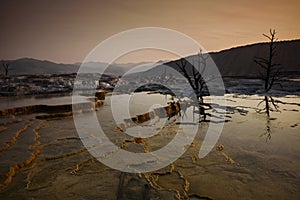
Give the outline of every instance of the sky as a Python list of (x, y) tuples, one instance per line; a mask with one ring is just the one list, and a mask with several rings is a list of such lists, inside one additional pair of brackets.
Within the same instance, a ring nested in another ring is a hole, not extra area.
[[(261, 33), (268, 33), (270, 28), (276, 29), (279, 40), (300, 39), (300, 1), (296, 0), (253, 0), (249, 1), (237, 0), (167, 0), (163, 1), (155, 0), (148, 1), (134, 0), (123, 1), (119, 0), (63, 0), (59, 1), (47, 0), (0, 0), (1, 5), (0, 20), (0, 59), (15, 59), (27, 57), (62, 63), (70, 63), (81, 62), (96, 45), (115, 34), (129, 29), (143, 27), (160, 27), (172, 29), (185, 34), (194, 39), (208, 51), (217, 51), (237, 46), (266, 41)], [(166, 60), (170, 58), (167, 52), (157, 54), (149, 52), (129, 55), (123, 59), (120, 58), (120, 62), (129, 62), (155, 60)]]

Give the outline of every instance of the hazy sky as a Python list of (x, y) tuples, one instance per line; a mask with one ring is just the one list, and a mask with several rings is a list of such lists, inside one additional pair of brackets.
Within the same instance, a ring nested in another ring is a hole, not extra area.
[(262, 34), (268, 32), (269, 28), (275, 28), (278, 32), (278, 39), (283, 40), (300, 38), (300, 0), (271, 0), (273, 1), (255, 0), (206, 0), (182, 1), (176, 0), (162, 1), (124, 0), (106, 0), (63, 0), (59, 1), (49, 0), (0, 0), (1, 4), (0, 21), (0, 59), (14, 59), (22, 57), (29, 57), (67, 63), (81, 62), (90, 51), (100, 42), (114, 34), (133, 28), (150, 26), (170, 28), (186, 34), (196, 40), (208, 51), (216, 51), (235, 46), (264, 41)]

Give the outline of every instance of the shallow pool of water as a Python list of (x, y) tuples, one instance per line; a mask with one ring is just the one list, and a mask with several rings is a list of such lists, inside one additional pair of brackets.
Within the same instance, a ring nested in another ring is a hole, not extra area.
[[(198, 154), (210, 122), (201, 122), (196, 136), (192, 143), (186, 147), (186, 151), (178, 160), (162, 169), (151, 172), (138, 174), (124, 173), (106, 166), (92, 157), (81, 142), (72, 117), (46, 121), (32, 119), (33, 115), (29, 116), (25, 115), (12, 117), (0, 118), (0, 143), (3, 148), (15, 136), (18, 131), (23, 130), (14, 142), (0, 153), (1, 178), (2, 186), (0, 193), (0, 198), (7, 199), (23, 198), (28, 199), (52, 198), (65, 199), (100, 199), (178, 199), (202, 199), (299, 199), (300, 193), (300, 123), (299, 106), (300, 100), (298, 96), (275, 98), (287, 104), (279, 104), (279, 112), (272, 112), (269, 119), (265, 114), (256, 111), (264, 105), (256, 107), (262, 97), (242, 95), (226, 95), (227, 103), (226, 121), (221, 136), (216, 145), (206, 157), (199, 159)], [(96, 111), (97, 120), (108, 137), (115, 145), (124, 150), (137, 153), (150, 152), (162, 148), (173, 140), (176, 134), (183, 134), (184, 130), (180, 125), (185, 119), (183, 114), (175, 116), (169, 119), (161, 119), (157, 118), (149, 124), (136, 124), (133, 128), (142, 135), (148, 131), (156, 132), (151, 138), (135, 139), (119, 129), (112, 115), (110, 97), (107, 97), (103, 106)], [(142, 93), (130, 100), (130, 116), (142, 114), (151, 110), (151, 104), (166, 105), (170, 98), (163, 95), (151, 95)], [(9, 173), (14, 166), (24, 162), (38, 150), (36, 157), (27, 165), (19, 166), (9, 183), (5, 185)], [(89, 138), (97, 138), (97, 132), (88, 135)], [(119, 96), (114, 103), (120, 101), (127, 96)], [(120, 113), (119, 119), (126, 117), (120, 110), (116, 110)], [(94, 145), (101, 145), (103, 141), (97, 140)], [(209, 97), (204, 100), (209, 101)]]

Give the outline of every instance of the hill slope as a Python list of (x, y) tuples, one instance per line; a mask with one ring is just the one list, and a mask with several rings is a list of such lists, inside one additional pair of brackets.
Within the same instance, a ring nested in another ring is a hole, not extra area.
[[(29, 58), (22, 58), (16, 60), (6, 61), (4, 61), (10, 63), (9, 71), (9, 75), (13, 75), (38, 74), (61, 74), (76, 73), (80, 67), (80, 63), (72, 64), (60, 64), (48, 61), (43, 61), (35, 59)], [(131, 68), (131, 66), (125, 65), (110, 65), (108, 69), (107, 70), (107, 74), (121, 75), (122, 74), (130, 68)], [(91, 70), (103, 67), (107, 65), (105, 63), (97, 62), (90, 62), (84, 64), (90, 68)], [(0, 73), (3, 72), (3, 68), (0, 65)]]
[[(262, 57), (267, 58), (268, 54), (268, 43), (258, 43), (245, 46), (237, 47), (217, 52), (208, 53), (218, 68), (222, 76), (249, 77), (258, 77), (260, 68), (254, 61), (255, 57)], [(282, 72), (287, 75), (292, 74), (300, 74), (300, 40), (294, 40), (292, 41), (284, 41), (276, 43), (276, 48), (277, 54), (274, 60), (274, 62), (281, 64)], [(143, 74), (145, 76), (159, 76), (163, 73), (170, 73), (175, 75), (172, 71), (160, 65), (150, 70)], [(163, 64), (166, 65), (174, 69), (178, 70), (176, 63), (180, 64), (180, 60), (169, 61)], [(191, 63), (198, 60), (196, 55), (192, 55), (185, 58), (188, 60)], [(192, 67), (188, 62), (186, 67), (188, 74), (192, 74)]]
[[(255, 44), (239, 47), (234, 48), (218, 52), (210, 53), (212, 58), (218, 67), (220, 71), (223, 76), (242, 76), (257, 75), (259, 67), (254, 61), (255, 57), (263, 57), (267, 58), (268, 52), (268, 43), (258, 43)], [(276, 48), (277, 54), (274, 60), (276, 63), (280, 63), (283, 71), (287, 72), (296, 71), (300, 71), (300, 40), (294, 40), (292, 41), (284, 41), (276, 43)]]
[[(258, 43), (255, 44), (233, 48), (217, 52), (209, 53), (223, 76), (257, 76), (259, 67), (254, 62), (255, 57), (267, 57), (268, 53), (268, 43)], [(71, 73), (75, 73), (78, 71), (80, 64), (59, 64), (48, 61), (43, 61), (30, 58), (23, 58), (13, 61), (7, 61), (10, 65), (9, 75), (22, 74), (48, 74)], [(294, 40), (290, 41), (285, 41), (277, 42), (277, 55), (274, 62), (280, 63), (284, 72), (300, 72), (300, 40)], [(121, 75), (138, 64), (119, 64), (110, 66), (107, 71), (108, 74)], [(92, 62), (87, 64), (92, 68), (102, 67), (106, 64), (99, 62)], [(172, 68), (176, 68), (176, 59), (175, 61), (167, 62), (164, 64), (171, 66)], [(194, 55), (188, 57), (188, 59), (192, 59), (196, 56)], [(3, 68), (0, 66), (0, 72), (3, 72)]]
[(45, 74), (66, 73), (72, 73), (77, 71), (78, 67), (75, 66), (77, 65), (67, 64), (58, 64), (53, 62), (47, 61), (43, 61), (35, 59), (29, 58), (23, 58), (19, 59), (10, 61), (4, 61), (9, 63), (9, 75), (24, 74)]

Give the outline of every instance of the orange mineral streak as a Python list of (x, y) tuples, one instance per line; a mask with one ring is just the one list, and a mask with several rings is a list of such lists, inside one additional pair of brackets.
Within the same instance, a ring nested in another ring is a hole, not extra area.
[(8, 149), (14, 144), (15, 144), (19, 136), (32, 125), (31, 124), (29, 121), (29, 123), (24, 126), (24, 127), (17, 131), (13, 138), (9, 141), (5, 143), (5, 145), (0, 147), (0, 152), (4, 151)]
[[(39, 154), (40, 154), (41, 150), (42, 149), (38, 148), (40, 145), (41, 144), (39, 140), (40, 136), (38, 133), (38, 130), (45, 126), (46, 121), (41, 121), (33, 130), (35, 134), (35, 136), (34, 141), (36, 142), (35, 144), (30, 146), (29, 148), (32, 149), (36, 149), (31, 155), (31, 156), (24, 161), (13, 166), (11, 166), (9, 172), (4, 175), (7, 177), (5, 181), (4, 182), (0, 184), (0, 191), (4, 189), (6, 187), (12, 182), (13, 178), (19, 170), (28, 166), (36, 159)], [(21, 133), (25, 131), (31, 125), (30, 123), (26, 125), (21, 129), (19, 130), (13, 138), (10, 144), (14, 144)]]

